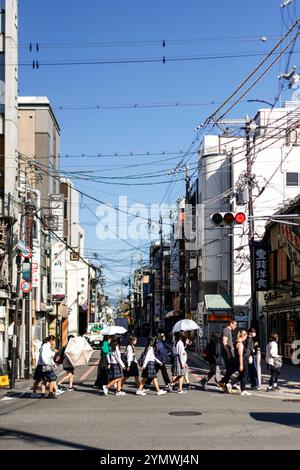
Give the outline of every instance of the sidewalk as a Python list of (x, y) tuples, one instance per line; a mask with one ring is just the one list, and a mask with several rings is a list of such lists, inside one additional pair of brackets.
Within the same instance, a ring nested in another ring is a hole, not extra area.
[[(288, 365), (284, 364), (279, 377), (278, 384), (281, 390), (279, 391), (283, 394), (296, 394), (300, 396), (300, 367), (298, 366)], [(208, 363), (202, 359), (198, 353), (188, 351), (188, 364), (191, 370), (191, 374), (194, 374), (197, 378), (204, 375), (209, 369)], [(262, 359), (262, 378), (261, 376), (262, 387), (261, 385), (262, 392), (265, 392), (268, 384), (270, 375), (267, 369), (264, 359)]]
[[(12, 390), (8, 387), (4, 388), (0, 388), (0, 400), (4, 397), (9, 394), (19, 394), (30, 391), (31, 393), (34, 381), (31, 377), (31, 379), (19, 379), (15, 381), (15, 386), (13, 390)], [(57, 369), (57, 373), (58, 377), (64, 373), (62, 366), (60, 364)], [(34, 370), (33, 369), (33, 373), (32, 376), (34, 374)]]

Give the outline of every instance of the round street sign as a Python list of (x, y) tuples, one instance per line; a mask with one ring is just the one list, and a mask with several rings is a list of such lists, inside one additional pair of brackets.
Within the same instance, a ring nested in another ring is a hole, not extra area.
[(30, 292), (32, 289), (32, 284), (28, 281), (24, 281), (26, 280), (22, 281), (21, 286), (20, 286), (22, 291), (26, 293)]
[(85, 302), (81, 307), (82, 307), (82, 310), (87, 311), (88, 310), (88, 306)]
[(21, 253), (22, 256), (27, 259), (27, 258), (31, 258), (32, 254), (32, 250), (27, 246), (26, 245), (24, 249)]

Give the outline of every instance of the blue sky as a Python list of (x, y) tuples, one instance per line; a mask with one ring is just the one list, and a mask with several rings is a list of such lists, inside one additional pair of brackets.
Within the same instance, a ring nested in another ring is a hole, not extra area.
[[(151, 63), (61, 66), (47, 66), (42, 63), (91, 59), (104, 60), (131, 59), (236, 54), (268, 51), (274, 43), (273, 39), (263, 42), (258, 37), (280, 36), (295, 17), (294, 6), (280, 10), (280, 0), (227, 0), (203, 1), (154, 0), (150, 2), (131, 0), (90, 0), (86, 1), (54, 0), (48, 2), (37, 0), (20, 1), (19, 20), (20, 62), (39, 60), (40, 69), (21, 65), (19, 75), (20, 95), (46, 95), (51, 101), (61, 128), (61, 154), (85, 155), (157, 152), (185, 151), (194, 137), (194, 128), (214, 110), (214, 105), (163, 108), (60, 110), (58, 106), (98, 105), (114, 105), (140, 103), (173, 103), (178, 102), (205, 103), (222, 101), (258, 62), (260, 57)], [(86, 249), (98, 253), (108, 279), (106, 291), (112, 296), (116, 296), (124, 278), (128, 278), (129, 273), (140, 261), (141, 253), (122, 241), (100, 241), (96, 234), (97, 219), (91, 213), (96, 211), (97, 203), (83, 199), (80, 210), (80, 218), (86, 231)], [(181, 158), (165, 161), (167, 157), (141, 156), (123, 157), (117, 156), (113, 158), (61, 158), (61, 170), (94, 170), (105, 176), (123, 176), (172, 169)], [(166, 183), (173, 177), (166, 176), (159, 178), (164, 184), (148, 186), (124, 186), (90, 181), (74, 181), (77, 187), (87, 193), (108, 203), (117, 204), (119, 195), (126, 195), (131, 199), (147, 203), (161, 203), (171, 185)], [(277, 76), (285, 61), (276, 66), (248, 97), (272, 101), (278, 88)], [(231, 112), (230, 117), (240, 117), (255, 114), (258, 104), (242, 103)], [(171, 203), (184, 193), (184, 181), (172, 185)], [(128, 241), (147, 252), (147, 241)], [(29, 52), (29, 43), (39, 44), (39, 51)], [(125, 169), (125, 165), (142, 165)], [(162, 47), (162, 40), (166, 40), (166, 47)], [(129, 48), (126, 43), (136, 43)], [(87, 43), (93, 43), (93, 47), (87, 47)], [(148, 257), (143, 253), (144, 262)], [(123, 43), (117, 46), (111, 43)]]

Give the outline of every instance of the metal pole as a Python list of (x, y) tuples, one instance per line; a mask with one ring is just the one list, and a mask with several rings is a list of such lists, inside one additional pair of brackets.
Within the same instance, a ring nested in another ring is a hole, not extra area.
[(13, 340), (12, 347), (12, 351), (11, 355), (12, 359), (11, 375), (10, 388), (14, 389), (15, 385), (15, 381), (17, 372), (17, 348), (18, 328), (19, 318), (20, 296), (20, 290), (21, 268), (22, 265), (20, 252), (18, 253), (16, 261), (17, 267), (17, 282), (16, 291), (17, 295), (14, 316)]
[(162, 216), (160, 213), (159, 221), (159, 225), (160, 243), (160, 292), (159, 296), (160, 302), (160, 315), (159, 313), (160, 319), (159, 325), (162, 329), (162, 320), (163, 300), (163, 239), (162, 220)]
[(185, 249), (185, 318), (190, 318), (190, 254), (187, 248), (188, 241), (187, 238), (187, 232), (188, 222), (187, 220), (189, 212), (189, 207), (190, 185), (190, 178), (189, 165), (186, 168), (186, 175), (185, 179), (186, 183), (185, 211), (184, 226), (185, 241), (184, 245)]
[[(31, 351), (31, 347), (30, 343), (32, 323), (31, 314), (30, 302), (31, 298), (28, 294), (24, 297), (25, 303), (25, 365), (24, 369), (25, 375), (26, 380), (30, 378), (30, 369)], [(26, 213), (27, 211), (26, 224), (26, 243), (29, 248), (32, 249), (32, 240), (33, 218), (33, 214), (34, 206), (31, 204), (27, 204)]]
[(261, 349), (259, 348), (257, 348), (256, 355), (256, 364), (258, 380), (258, 386), (261, 387)]
[(255, 228), (253, 216), (254, 216), (253, 196), (252, 169), (251, 151), (250, 132), (250, 124), (249, 120), (246, 124), (246, 149), (247, 171), (247, 181), (249, 196), (248, 208), (249, 222), (249, 236), (248, 236), (250, 255), (250, 261), (251, 283), (251, 310), (252, 308), (251, 317), (251, 323), (253, 327), (257, 330), (257, 335), (259, 335), (258, 330), (257, 305), (257, 300), (255, 284), (255, 278), (254, 255), (254, 244)]

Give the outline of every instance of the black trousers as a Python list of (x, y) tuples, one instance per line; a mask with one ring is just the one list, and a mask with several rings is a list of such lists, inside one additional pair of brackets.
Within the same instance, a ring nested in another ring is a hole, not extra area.
[(229, 381), (231, 376), (235, 371), (236, 369), (235, 358), (231, 356), (229, 360), (227, 356), (226, 355), (225, 362), (226, 372), (221, 382), (225, 384), (227, 384)]
[[(172, 382), (171, 381), (168, 374), (166, 366), (164, 363), (161, 365), (157, 363), (155, 363), (155, 367), (157, 374), (160, 370), (161, 371), (163, 379), (165, 383), (165, 385), (167, 385)], [(148, 379), (146, 383), (148, 385), (150, 385), (152, 381), (152, 379)]]
[(279, 369), (278, 369), (273, 366), (269, 366), (271, 375), (270, 377), (269, 386), (272, 387), (276, 384), (277, 387), (278, 376), (280, 375), (280, 373)]

